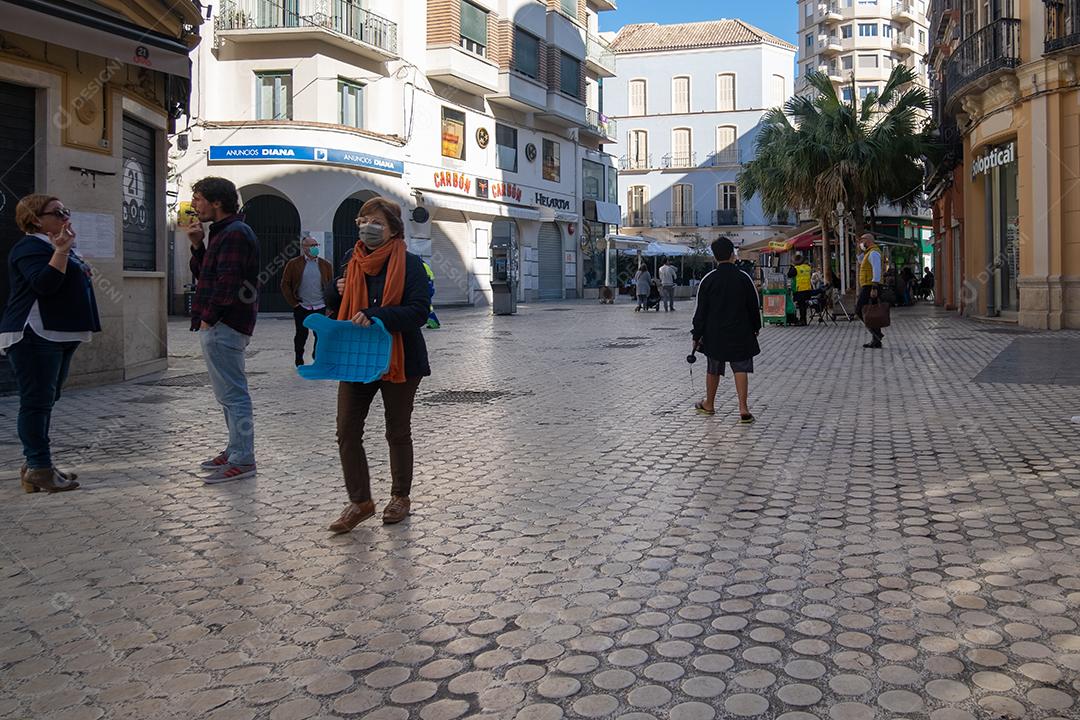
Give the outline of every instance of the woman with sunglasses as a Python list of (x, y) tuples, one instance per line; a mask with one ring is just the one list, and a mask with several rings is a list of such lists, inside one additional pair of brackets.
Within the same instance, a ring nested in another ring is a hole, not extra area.
[(0, 322), (0, 349), (7, 354), (12, 366), (20, 397), (17, 430), (26, 460), (20, 474), (24, 492), (60, 492), (78, 488), (74, 473), (63, 473), (53, 466), (50, 449), (49, 430), (53, 405), (59, 398), (74, 353), (80, 343), (89, 341), (92, 333), (101, 329), (89, 268), (73, 250), (76, 235), (70, 221), (71, 214), (57, 197), (35, 194), (21, 198), (15, 209), (16, 223), (26, 235), (14, 244), (8, 257), (9, 295)]

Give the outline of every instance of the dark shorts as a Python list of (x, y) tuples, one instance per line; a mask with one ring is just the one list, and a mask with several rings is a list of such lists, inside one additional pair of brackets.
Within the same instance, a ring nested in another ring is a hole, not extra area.
[(737, 361), (719, 361), (712, 358), (708, 358), (707, 367), (707, 374), (723, 376), (725, 373), (725, 364), (729, 364), (734, 373), (754, 373), (753, 358)]

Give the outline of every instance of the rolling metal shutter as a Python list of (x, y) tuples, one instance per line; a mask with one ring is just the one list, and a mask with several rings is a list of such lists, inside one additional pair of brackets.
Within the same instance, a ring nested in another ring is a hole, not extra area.
[(435, 292), (433, 305), (469, 303), (469, 279), (465, 256), (470, 247), (468, 225), (463, 221), (440, 220), (432, 223), (432, 256), (430, 262), (434, 275)]
[(543, 223), (540, 228), (539, 237), (539, 262), (538, 266), (539, 282), (539, 300), (563, 300), (563, 255), (561, 234), (557, 226), (553, 223)]
[(156, 271), (157, 241), (157, 221), (156, 196), (158, 185), (156, 155), (156, 133), (151, 127), (125, 116), (123, 120), (123, 234), (124, 270), (143, 271)]
[[(35, 191), (35, 141), (36, 89), (0, 82), (0, 230), (0, 310), (1, 314), (7, 302), (9, 291), (9, 282), (7, 262), (11, 248), (20, 235), (15, 222), (15, 207), (21, 197)], [(0, 364), (0, 393), (8, 393), (16, 390), (9, 363), (3, 360)]]

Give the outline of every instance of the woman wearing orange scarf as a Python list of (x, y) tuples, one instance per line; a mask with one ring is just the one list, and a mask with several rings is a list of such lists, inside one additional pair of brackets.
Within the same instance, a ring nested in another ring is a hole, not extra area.
[(376, 513), (370, 486), (370, 473), (363, 441), (365, 421), (375, 394), (382, 394), (392, 482), (391, 497), (383, 512), (384, 524), (400, 523), (409, 513), (413, 466), (411, 419), (415, 396), (422, 377), (430, 375), (426, 346), (420, 329), (426, 322), (429, 310), (428, 280), (421, 258), (406, 251), (400, 206), (380, 196), (364, 202), (356, 221), (361, 238), (345, 257), (344, 274), (327, 293), (327, 305), (338, 308), (337, 318), (368, 327), (377, 318), (393, 336), (390, 370), (376, 383), (340, 382), (338, 394), (337, 439), (349, 502), (341, 516), (328, 528), (335, 533), (345, 533)]

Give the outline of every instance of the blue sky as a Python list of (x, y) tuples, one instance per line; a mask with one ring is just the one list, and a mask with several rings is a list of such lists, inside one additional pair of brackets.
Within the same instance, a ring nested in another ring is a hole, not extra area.
[(600, 12), (599, 19), (601, 31), (614, 31), (626, 24), (648, 22), (655, 22), (663, 24), (730, 18), (738, 18), (797, 45), (797, 7), (794, 0), (667, 0), (617, 0), (619, 10)]

